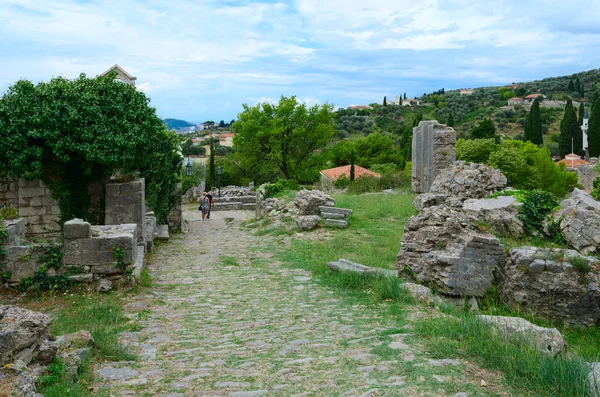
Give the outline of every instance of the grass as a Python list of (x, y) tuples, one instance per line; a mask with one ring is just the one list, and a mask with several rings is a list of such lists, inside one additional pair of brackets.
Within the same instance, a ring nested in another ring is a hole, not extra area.
[(236, 258), (229, 256), (221, 255), (220, 254), (219, 259), (224, 266), (240, 266)]
[(61, 359), (55, 358), (54, 362), (49, 365), (45, 374), (38, 379), (38, 390), (46, 397), (78, 397), (109, 396), (109, 390), (92, 391), (88, 388), (87, 384), (91, 382), (91, 376), (88, 370), (88, 363), (83, 363), (76, 382), (65, 373), (65, 366)]
[(553, 396), (576, 397), (588, 395), (587, 384), (587, 374), (589, 370), (585, 361), (577, 355), (564, 355), (553, 358), (543, 355), (526, 343), (518, 341), (508, 341), (479, 322), (471, 315), (466, 314), (459, 318), (439, 317), (418, 321), (413, 327), (414, 338), (426, 346), (434, 358), (455, 357), (467, 358), (488, 369), (502, 371), (507, 384), (526, 393), (519, 395), (540, 396)]

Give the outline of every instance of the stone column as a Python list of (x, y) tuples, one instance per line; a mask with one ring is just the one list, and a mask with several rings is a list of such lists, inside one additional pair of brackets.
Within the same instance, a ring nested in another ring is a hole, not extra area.
[(421, 121), (417, 127), (413, 128), (412, 153), (412, 189), (418, 193), (428, 193), (432, 183), (441, 170), (452, 166), (456, 159), (455, 142), (456, 144), (456, 133), (452, 127), (448, 127), (433, 120)]
[(145, 245), (146, 232), (145, 205), (145, 182), (143, 178), (135, 181), (124, 183), (110, 183), (106, 184), (105, 199), (105, 225), (137, 224), (137, 241), (138, 245)]
[(183, 222), (182, 209), (181, 182), (179, 183), (177, 189), (178, 187), (178, 192), (176, 196), (177, 198), (173, 207), (170, 211), (167, 218), (169, 231), (174, 232), (182, 232), (184, 224)]

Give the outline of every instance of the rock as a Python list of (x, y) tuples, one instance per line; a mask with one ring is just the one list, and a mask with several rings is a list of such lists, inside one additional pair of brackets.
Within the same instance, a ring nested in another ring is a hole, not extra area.
[[(51, 322), (50, 317), (45, 314), (13, 306), (2, 305), (0, 308), (0, 365), (11, 363), (22, 350), (31, 349), (35, 350), (41, 343), (49, 338), (48, 331), (48, 327)], [(29, 364), (26, 361), (25, 365)]]
[(169, 232), (168, 225), (160, 225), (158, 226), (158, 230), (157, 239), (160, 241), (168, 241), (169, 239)]
[(25, 218), (16, 218), (18, 219), (7, 220), (3, 220), (2, 223), (8, 235), (5, 245), (19, 245), (24, 238), (25, 228)]
[(502, 236), (511, 236), (519, 239), (524, 234), (523, 222), (518, 218), (519, 208), (523, 204), (518, 202), (514, 196), (501, 196), (493, 199), (468, 199), (463, 204), (463, 210), (474, 216), (479, 222), (487, 225), (494, 234)]
[(92, 347), (96, 344), (90, 332), (86, 330), (81, 330), (76, 332), (56, 337), (56, 341), (55, 342), (60, 350), (64, 350), (72, 347), (76, 348), (83, 347)]
[(332, 207), (335, 205), (335, 200), (330, 196), (318, 190), (309, 190), (303, 189), (297, 193), (293, 202), (298, 211), (298, 215), (319, 215), (321, 211), (320, 211), (319, 207), (323, 206)]
[(69, 239), (91, 238), (91, 224), (81, 219), (76, 218), (66, 222), (64, 225), (64, 238)]
[(100, 378), (108, 380), (125, 380), (130, 379), (138, 375), (138, 371), (128, 367), (117, 368), (109, 367), (105, 367), (95, 371)]
[(504, 259), (504, 250), (498, 239), (490, 234), (477, 228), (474, 219), (461, 211), (456, 211), (445, 205), (424, 208), (417, 216), (413, 216), (407, 221), (401, 241), (401, 250), (397, 258), (398, 272), (415, 277), (419, 282), (432, 282), (441, 293), (456, 296), (483, 296), (493, 283), (493, 272)]
[(397, 273), (393, 270), (379, 268), (375, 268), (356, 263), (342, 258), (341, 258), (336, 262), (329, 262), (327, 265), (329, 269), (339, 271), (345, 271), (364, 274), (382, 274), (387, 275), (393, 277), (397, 277)]
[(481, 164), (456, 161), (454, 166), (441, 171), (434, 181), (429, 192), (433, 194), (446, 196), (446, 201), (450, 206), (461, 208), (462, 202), (468, 199), (481, 199), (505, 188), (507, 184), (507, 178), (498, 170)]
[(346, 228), (348, 227), (348, 220), (346, 219), (326, 219), (325, 222), (325, 226), (333, 227)]
[(536, 316), (549, 320), (576, 326), (596, 326), (600, 321), (600, 287), (599, 274), (597, 267), (600, 263), (597, 259), (581, 255), (574, 250), (558, 249), (541, 249), (532, 247), (511, 248), (508, 259), (501, 265), (498, 277), (497, 287), (500, 297), (509, 304), (518, 305), (522, 310), (535, 312)]
[(400, 288), (405, 290), (414, 298), (420, 301), (430, 304), (434, 302), (434, 296), (430, 288), (422, 285), (408, 282), (399, 284)]
[(53, 361), (55, 356), (57, 352), (57, 345), (48, 341), (49, 340), (45, 340), (40, 343), (35, 355), (36, 358), (35, 363), (41, 365), (48, 365)]
[(417, 196), (414, 201), (413, 204), (417, 211), (420, 211), (424, 208), (441, 204), (446, 200), (446, 196), (442, 194), (422, 193)]
[(104, 278), (103, 278), (101, 279), (100, 279), (96, 287), (96, 291), (99, 292), (107, 292), (111, 290), (112, 288), (112, 283), (111, 281)]
[(591, 369), (588, 375), (588, 387), (592, 397), (600, 397), (600, 362), (595, 362), (590, 364)]
[(343, 215), (347, 217), (353, 213), (352, 209), (341, 208), (337, 208), (329, 206), (322, 206), (318, 208), (320, 209), (321, 213), (325, 213), (338, 214)]
[(65, 371), (67, 375), (71, 378), (75, 380), (77, 377), (80, 369), (85, 363), (89, 361), (92, 353), (90, 348), (80, 348), (70, 351), (63, 352), (59, 355), (63, 361), (65, 365)]
[(321, 221), (321, 217), (317, 215), (308, 215), (306, 216), (299, 216), (297, 220), (297, 225), (299, 230), (311, 230), (317, 227), (320, 221)]
[(85, 283), (89, 283), (93, 282), (93, 276), (92, 272), (87, 274), (75, 275), (69, 276), (69, 279), (75, 282)]
[(524, 341), (529, 343), (542, 353), (552, 356), (566, 352), (567, 346), (563, 337), (556, 328), (544, 328), (531, 323), (524, 319), (517, 317), (509, 317), (497, 316), (479, 315), (475, 317), (481, 322), (490, 325), (499, 330), (503, 338), (518, 341)]
[(559, 221), (562, 234), (568, 244), (579, 251), (584, 254), (593, 253), (600, 253), (600, 202), (596, 201), (588, 194), (578, 189), (574, 189), (569, 199), (562, 201), (560, 205), (562, 207), (554, 215), (555, 220)]
[(419, 122), (418, 126), (413, 128), (412, 149), (412, 189), (418, 193), (425, 193), (429, 192), (432, 183), (441, 170), (452, 165), (456, 158), (455, 144), (456, 140), (456, 133), (452, 127), (448, 127), (433, 120)]
[(4, 368), (0, 367), (0, 396), (23, 397), (44, 397), (36, 392), (36, 383), (37, 377), (27, 371), (10, 368)]

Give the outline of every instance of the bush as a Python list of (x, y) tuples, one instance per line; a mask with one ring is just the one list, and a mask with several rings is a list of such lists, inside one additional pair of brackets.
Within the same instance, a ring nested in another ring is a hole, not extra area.
[(301, 188), (297, 181), (293, 179), (289, 180), (282, 179), (274, 183), (268, 183), (264, 185), (265, 193), (265, 198), (271, 198), (276, 196), (282, 192), (286, 190), (292, 190), (297, 191), (301, 189)]
[(367, 177), (363, 176), (358, 178), (351, 182), (348, 188), (348, 193), (355, 194), (360, 194), (364, 193), (381, 191), (381, 189), (378, 178), (372, 177)]
[(486, 164), (487, 163), (491, 153), (498, 149), (498, 145), (494, 139), (475, 139), (471, 140), (459, 139), (456, 143), (456, 154), (457, 160), (461, 160), (470, 162)]
[(519, 218), (523, 223), (526, 231), (531, 234), (543, 232), (543, 223), (547, 216), (559, 206), (559, 201), (556, 196), (548, 192), (540, 190), (535, 190), (524, 194), (522, 202), (523, 204), (520, 210)]
[(593, 183), (593, 189), (591, 193), (592, 197), (596, 200), (600, 200), (600, 177), (599, 177), (595, 179)]
[(350, 183), (350, 180), (346, 175), (342, 175), (334, 182), (334, 186), (338, 189), (343, 189), (348, 187)]

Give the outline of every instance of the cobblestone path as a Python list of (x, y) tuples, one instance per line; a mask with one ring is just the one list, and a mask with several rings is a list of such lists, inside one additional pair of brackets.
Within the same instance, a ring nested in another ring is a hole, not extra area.
[(240, 221), (252, 214), (240, 212), (215, 212), (211, 220), (200, 222), (197, 213), (185, 213), (189, 220), (189, 233), (177, 236), (151, 257), (149, 267), (155, 284), (146, 294), (132, 296), (126, 307), (127, 313), (141, 324), (141, 332), (123, 333), (120, 340), (139, 354), (136, 362), (105, 363), (94, 368), (100, 383), (94, 387), (109, 388), (111, 396), (238, 396), (447, 396), (452, 397), (501, 395), (479, 385), (479, 373), (468, 364), (453, 359), (431, 360), (421, 348), (404, 339), (397, 320), (379, 314), (376, 304), (365, 305), (349, 303), (336, 292), (319, 284), (305, 271), (283, 267), (265, 248), (269, 238), (255, 236), (239, 228)]

